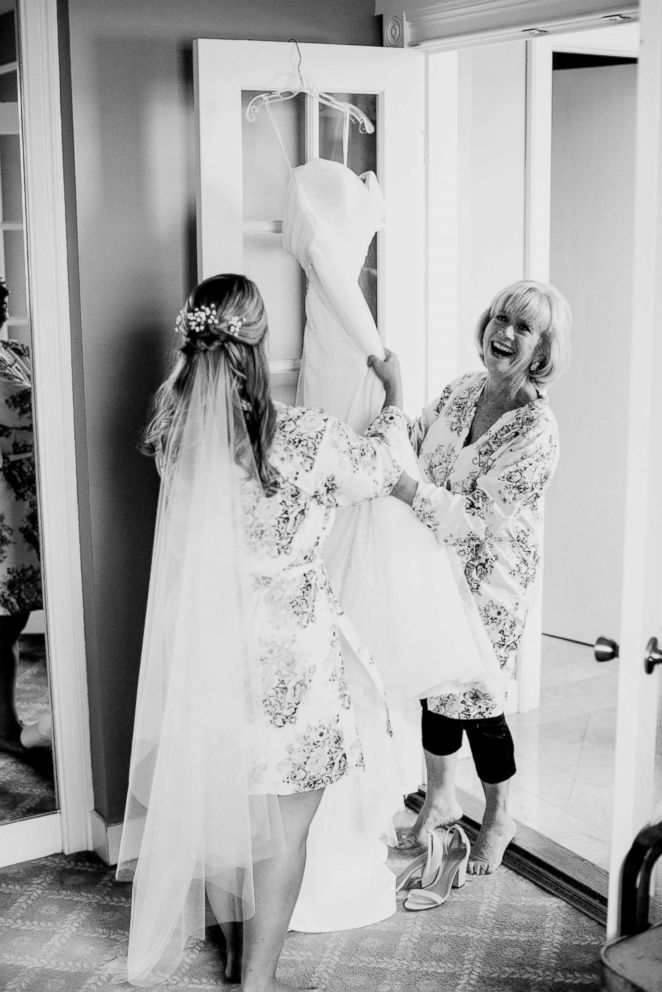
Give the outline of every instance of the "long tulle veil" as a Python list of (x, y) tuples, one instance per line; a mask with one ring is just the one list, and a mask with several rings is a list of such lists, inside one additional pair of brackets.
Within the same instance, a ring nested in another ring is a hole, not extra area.
[(173, 425), (163, 463), (133, 739), (128, 796), (118, 867), (119, 880), (134, 879), (128, 963), (128, 980), (143, 987), (162, 980), (177, 967), (188, 935), (203, 936), (208, 906), (218, 920), (242, 920), (254, 914), (252, 864), (280, 852), (283, 842), (277, 797), (251, 794), (251, 744), (263, 715), (251, 639), (251, 593), (246, 568), (246, 545), (242, 524), (242, 487), (260, 484), (250, 458), (251, 451), (237, 394), (222, 353), (199, 353), (188, 394)]

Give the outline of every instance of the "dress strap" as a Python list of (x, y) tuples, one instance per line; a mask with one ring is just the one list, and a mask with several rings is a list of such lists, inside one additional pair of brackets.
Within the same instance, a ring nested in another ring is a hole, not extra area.
[(271, 110), (269, 103), (265, 101), (265, 106), (270, 120), (274, 129), (279, 144), (281, 148), (289, 170), (291, 173), (292, 169), (292, 166), (286, 151), (281, 134)]
[(346, 106), (344, 113), (343, 130), (343, 163), (347, 168), (348, 162), (348, 151), (349, 133), (350, 117), (349, 106)]

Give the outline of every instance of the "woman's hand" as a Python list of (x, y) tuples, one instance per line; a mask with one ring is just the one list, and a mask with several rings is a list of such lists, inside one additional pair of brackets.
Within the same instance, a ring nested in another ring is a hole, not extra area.
[(418, 482), (411, 477), (404, 471), (403, 471), (395, 485), (391, 491), (390, 495), (411, 506), (417, 491), (418, 486)]
[(373, 370), (384, 386), (385, 394), (384, 407), (391, 406), (402, 408), (402, 384), (400, 367), (397, 355), (385, 348), (385, 357), (383, 361), (379, 359), (374, 355), (370, 355), (367, 360), (367, 364)]

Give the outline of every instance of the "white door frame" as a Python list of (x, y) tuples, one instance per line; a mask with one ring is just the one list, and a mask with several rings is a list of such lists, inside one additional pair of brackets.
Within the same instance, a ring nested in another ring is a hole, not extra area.
[(662, 316), (662, 5), (656, 0), (640, 0), (641, 43), (637, 81), (637, 118), (632, 322), (633, 334), (630, 375), (623, 573), (623, 589), (616, 744), (615, 795), (609, 898), (608, 936), (619, 932), (622, 862), (636, 834), (650, 819), (654, 805), (655, 728), (659, 680), (662, 676), (659, 669), (651, 676), (645, 674), (643, 662), (645, 646), (650, 636), (662, 634), (662, 581), (659, 570), (662, 559), (662, 516), (659, 512), (659, 494), (662, 483), (662, 445), (659, 428), (659, 383), (662, 378), (662, 344), (658, 330)]
[(19, 69), (30, 310), (33, 348), (33, 387), (36, 416), (36, 440), (47, 639), (54, 728), (54, 750), (59, 811), (0, 827), (0, 864), (7, 864), (63, 850), (67, 852), (91, 848), (90, 812), (93, 807), (77, 488), (74, 431), (74, 402), (71, 346), (57, 18), (57, 0), (18, 0)]

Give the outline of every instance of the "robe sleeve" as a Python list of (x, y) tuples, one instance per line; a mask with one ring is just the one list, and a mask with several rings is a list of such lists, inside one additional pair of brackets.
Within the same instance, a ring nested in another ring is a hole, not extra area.
[(535, 513), (552, 476), (558, 457), (558, 442), (556, 426), (552, 421), (543, 418), (503, 448), (476, 479), (474, 488), (466, 492), (453, 492), (430, 483), (420, 483), (411, 507), (419, 520), (430, 528), (441, 543), (455, 544), (475, 537), (481, 540), (512, 522), (526, 509)]
[(399, 453), (407, 439), (407, 420), (399, 409), (388, 407), (375, 419), (364, 436), (357, 434), (341, 420), (319, 411), (306, 411), (300, 425), (304, 430), (290, 435), (291, 457), (281, 448), (275, 463), (282, 478), (315, 498), (324, 505), (337, 507), (350, 506), (381, 496), (388, 495), (402, 472), (402, 462)]

